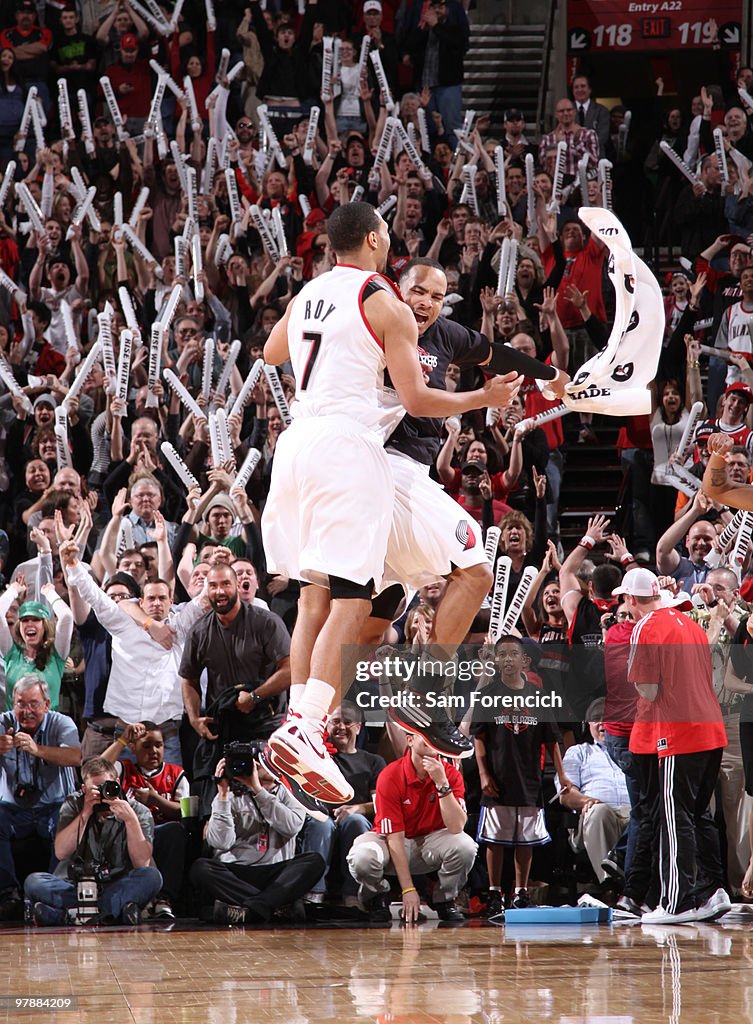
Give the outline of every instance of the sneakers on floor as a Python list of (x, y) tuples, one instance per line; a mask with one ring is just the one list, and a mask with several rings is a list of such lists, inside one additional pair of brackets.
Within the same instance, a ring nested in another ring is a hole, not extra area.
[(607, 875), (621, 886), (625, 883), (625, 876), (623, 867), (618, 856), (611, 850), (601, 862), (601, 868)]
[(732, 905), (730, 897), (724, 889), (720, 887), (700, 906), (696, 908), (694, 921), (709, 921), (714, 920), (726, 913), (730, 910)]
[(660, 906), (655, 909), (643, 914), (641, 918), (641, 925), (653, 925), (693, 923), (697, 919), (697, 910), (693, 908), (683, 912), (673, 914), (666, 911), (663, 907)]
[(504, 906), (503, 893), (499, 890), (491, 890), (487, 898), (485, 916), (488, 919), (502, 913)]
[(137, 902), (128, 902), (123, 907), (121, 913), (121, 920), (124, 925), (135, 926), (141, 924), (141, 909)]
[(322, 892), (309, 891), (304, 895), (303, 900), (305, 903), (322, 905), (325, 900), (325, 894)]
[(33, 909), (33, 918), (36, 925), (42, 927), (60, 926), (65, 925), (68, 921), (68, 915), (66, 910), (61, 908), (55, 908), (41, 902), (35, 902)]
[(454, 924), (460, 924), (465, 923), (466, 919), (465, 915), (458, 907), (454, 898), (443, 902), (433, 902), (432, 906), (441, 921)]
[(527, 909), (531, 904), (530, 897), (527, 889), (523, 888), (518, 888), (515, 893), (511, 902), (511, 909)]
[(156, 919), (171, 920), (175, 918), (175, 914), (169, 900), (165, 896), (160, 896), (154, 901), (151, 913), (151, 917)]
[(378, 893), (370, 897), (362, 900), (363, 906), (370, 922), (375, 923), (391, 923), (392, 919), (390, 908), (390, 898), (388, 893)]
[(324, 743), (324, 722), (305, 719), (293, 711), (284, 725), (277, 729), (269, 739), (269, 746), (273, 753), (275, 767), (293, 777), (308, 795), (324, 803), (342, 804), (352, 800), (354, 791), (328, 753)]
[(644, 910), (637, 902), (630, 897), (622, 895), (615, 904), (615, 909), (623, 912), (637, 918), (642, 917)]
[(412, 693), (412, 702), (389, 708), (389, 715), (400, 727), (413, 734), (421, 736), (432, 749), (441, 755), (452, 758), (465, 758), (473, 755), (474, 747), (473, 742), (463, 735), (454, 723), (444, 714), (434, 721), (425, 706), (422, 694)]
[(231, 926), (244, 925), (246, 918), (246, 912), (244, 907), (225, 903), (219, 900), (215, 900), (212, 918), (215, 923)]

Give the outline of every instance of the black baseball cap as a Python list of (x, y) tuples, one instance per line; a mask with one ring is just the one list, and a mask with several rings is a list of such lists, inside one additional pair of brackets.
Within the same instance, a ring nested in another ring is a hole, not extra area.
[(505, 121), (514, 121), (525, 120), (523, 113), (517, 108), (510, 108), (505, 110), (503, 115)]

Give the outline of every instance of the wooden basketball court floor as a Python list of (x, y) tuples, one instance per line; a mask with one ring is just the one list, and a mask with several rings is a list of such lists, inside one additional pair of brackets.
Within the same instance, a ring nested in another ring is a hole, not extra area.
[[(377, 1024), (651, 1024), (726, 1024), (753, 1021), (753, 929), (747, 926), (691, 925), (679, 927), (603, 926), (495, 927), (477, 921), (460, 928), (446, 928), (430, 922), (409, 930), (401, 927), (238, 929), (185, 928), (146, 925), (130, 929), (5, 929), (0, 932), (0, 1020), (104, 1024), (243, 1024), (247, 1022)], [(78, 1005), (67, 1010), (18, 1004), (17, 1000), (76, 999)]]

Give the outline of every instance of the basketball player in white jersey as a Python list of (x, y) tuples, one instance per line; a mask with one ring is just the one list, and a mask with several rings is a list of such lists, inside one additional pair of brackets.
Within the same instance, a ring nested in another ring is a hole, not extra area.
[[(474, 392), (448, 394), (427, 388), (418, 362), (416, 319), (382, 274), (391, 242), (385, 221), (369, 203), (351, 203), (338, 208), (328, 220), (328, 234), (339, 265), (308, 283), (286, 310), (264, 346), (266, 363), (292, 362), (297, 384), (292, 423), (278, 441), (262, 527), (268, 570), (303, 582), (291, 650), (291, 708), (287, 722), (269, 738), (274, 765), (295, 779), (306, 793), (324, 802), (343, 803), (351, 799), (354, 792), (328, 754), (323, 739), (327, 713), (339, 697), (342, 645), (355, 644), (370, 609), (372, 591), (381, 581), (393, 509), (394, 487), (383, 443), (405, 410), (416, 416), (446, 416), (489, 406), (507, 406), (523, 381), (515, 372), (495, 379)], [(384, 370), (388, 371), (394, 393), (384, 390)]]

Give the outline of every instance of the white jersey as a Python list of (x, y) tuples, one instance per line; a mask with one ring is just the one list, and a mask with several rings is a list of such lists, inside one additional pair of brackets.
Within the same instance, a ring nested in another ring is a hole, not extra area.
[(395, 392), (384, 384), (386, 361), (382, 344), (368, 325), (363, 309), (364, 293), (368, 286), (390, 288), (390, 283), (379, 274), (346, 265), (338, 265), (330, 271), (309, 282), (296, 297), (288, 325), (288, 345), (296, 382), (296, 398), (291, 408), (293, 419), (341, 415), (374, 431), (385, 441), (405, 414)]
[[(751, 342), (751, 332), (753, 328), (753, 310), (745, 308), (742, 300), (731, 305), (725, 311), (720, 326), (717, 338), (717, 347), (727, 347), (731, 352), (750, 354), (753, 350), (753, 346)], [(737, 366), (729, 364), (726, 376), (726, 386), (742, 380), (742, 374)]]

